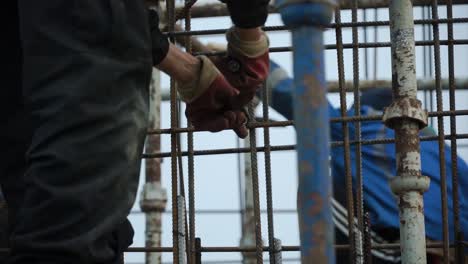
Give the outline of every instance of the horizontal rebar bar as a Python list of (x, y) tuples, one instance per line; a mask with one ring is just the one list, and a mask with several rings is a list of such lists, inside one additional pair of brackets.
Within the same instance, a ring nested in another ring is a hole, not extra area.
[[(359, 48), (387, 48), (391, 47), (391, 42), (368, 42), (366, 43), (360, 43), (355, 45)], [(291, 52), (293, 47), (287, 46), (285, 47), (273, 47), (269, 49), (269, 53), (282, 52)], [(218, 56), (227, 54), (225, 53), (227, 52), (219, 51), (217, 52), (198, 52), (192, 53), (195, 55)], [(434, 41), (416, 41), (414, 46), (434, 46)], [(451, 41), (453, 45), (468, 45), (468, 39), (460, 39)], [(329, 44), (324, 46), (326, 50), (332, 50), (336, 49), (336, 44)], [(355, 44), (348, 43), (343, 45), (343, 49), (350, 49), (354, 48)], [(440, 43), (441, 46), (445, 46), (449, 45), (449, 41), (445, 40), (441, 40)]]
[[(207, 253), (220, 252), (255, 252), (257, 247), (250, 247), (228, 246), (210, 246), (208, 247), (201, 247), (199, 251)], [(134, 253), (141, 252), (172, 252), (172, 247), (131, 247), (125, 251)], [(400, 245), (399, 243), (382, 243), (380, 244), (374, 244), (370, 247), (373, 249), (399, 249)], [(444, 244), (441, 242), (430, 242), (426, 244), (426, 248), (441, 248)], [(299, 251), (299, 246), (282, 246), (282, 251)], [(349, 250), (349, 244), (340, 244), (338, 245), (334, 245), (335, 250)], [(265, 252), (270, 250), (268, 246), (263, 246), (261, 250)], [(451, 249), (455, 247), (455, 245), (450, 245)], [(7, 249), (0, 249), (0, 253), (3, 250), (9, 250)], [(466, 240), (464, 243), (468, 243)]]
[[(245, 212), (245, 210), (235, 209), (199, 209), (194, 212), (197, 214), (238, 214), (244, 212)], [(273, 209), (274, 214), (288, 214), (297, 213), (297, 209)], [(139, 210), (134, 210), (129, 213), (131, 214), (142, 214), (145, 213)], [(172, 214), (171, 210), (167, 210), (162, 213), (164, 214)], [(263, 214), (267, 213), (267, 210), (262, 210), (259, 212)]]
[[(370, 90), (377, 88), (391, 88), (391, 80), (360, 80), (359, 90), (363, 91)], [(428, 91), (435, 90), (435, 85), (433, 79), (421, 79), (417, 81), (418, 91)], [(456, 78), (455, 81), (455, 90), (468, 90), (468, 78)], [(336, 80), (327, 81), (328, 93), (337, 93), (340, 91), (339, 82)], [(170, 99), (169, 88), (161, 90), (162, 101), (169, 101)], [(353, 85), (352, 81), (347, 81), (344, 85), (345, 92), (353, 92)], [(442, 79), (441, 81), (442, 89), (445, 90), (449, 90), (449, 79)]]
[[(196, 5), (191, 8), (191, 12), (192, 18), (205, 18), (210, 17), (229, 16), (228, 11), (224, 4), (206, 4), (204, 5)], [(390, 0), (360, 0), (358, 3), (359, 8), (381, 8), (388, 7)], [(431, 0), (414, 0), (413, 3), (414, 6), (427, 6), (431, 4)], [(346, 9), (351, 9), (351, 1), (343, 1), (343, 0), (339, 2), (341, 10)], [(468, 0), (454, 0), (451, 2), (455, 5), (468, 4)], [(269, 13), (277, 13), (277, 10), (272, 6), (269, 7)], [(439, 1), (439, 5), (444, 5), (448, 2), (445, 0)], [(182, 10), (182, 7), (181, 7), (175, 10)]]
[[(350, 116), (344, 117), (330, 118), (330, 122), (352, 122), (379, 121), (382, 119), (382, 115), (369, 115), (367, 116)], [(253, 124), (247, 124), (248, 128), (252, 128), (273, 127), (282, 127), (291, 126), (295, 123), (291, 120), (286, 121), (279, 121), (261, 122), (257, 122)], [(427, 113), (429, 117), (450, 116), (463, 116), (468, 115), (468, 110), (456, 110), (452, 111), (436, 111)], [(191, 128), (184, 127), (186, 128), (181, 128), (173, 129), (169, 128), (154, 130), (149, 130), (147, 134), (169, 134), (173, 132), (178, 133), (185, 133), (191, 131), (195, 131)]]
[[(237, 264), (242, 263), (242, 260), (234, 260), (236, 259), (230, 260), (219, 260), (214, 259), (216, 260), (205, 260), (204, 259), (203, 264)], [(282, 262), (284, 263), (291, 262), (297, 262), (301, 260), (298, 258), (290, 257), (292, 258), (282, 258)], [(124, 263), (127, 264), (145, 264), (142, 262), (128, 262), (128, 261)], [(172, 264), (172, 262), (160, 262), (163, 264)], [(269, 262), (269, 259), (267, 258), (264, 260), (266, 264), (267, 263)]]
[[(199, 150), (193, 152), (195, 156), (215, 155), (222, 154), (228, 154), (245, 153), (250, 152), (250, 148), (223, 148), (225, 149), (221, 149)], [(380, 139), (364, 140), (359, 141), (364, 145), (387, 144), (391, 144), (395, 143), (395, 138), (384, 138)], [(170, 157), (171, 153), (169, 152), (164, 152), (160, 153), (146, 153), (142, 155), (142, 158), (165, 158)], [(271, 146), (271, 151), (287, 151), (296, 149), (296, 145), (280, 145), (276, 146)], [(454, 135), (450, 134), (444, 136), (444, 140), (448, 140), (454, 137), (457, 139), (468, 139), (468, 133), (463, 134), (458, 134)], [(420, 141), (437, 141), (439, 136), (423, 136), (425, 137), (420, 137)], [(343, 146), (343, 141), (331, 141), (331, 147), (338, 147)], [(257, 152), (265, 152), (265, 147), (256, 147)], [(189, 152), (184, 151), (180, 154), (183, 156), (187, 156)], [(354, 145), (358, 143), (355, 139), (354, 141), (350, 141), (350, 145)]]
[[(205, 252), (255, 252), (257, 247), (246, 247), (242, 248), (237, 246), (214, 246), (210, 247), (203, 247), (198, 251)], [(173, 253), (173, 247), (130, 247), (124, 252), (131, 253), (155, 252), (168, 253)], [(400, 245), (399, 243), (384, 243), (380, 244), (373, 244), (371, 249), (399, 249)], [(426, 248), (441, 248), (444, 244), (441, 242), (431, 242), (426, 244)], [(282, 246), (282, 251), (299, 251), (299, 246)], [(341, 244), (333, 246), (337, 250), (345, 250), (349, 249), (349, 245), (345, 244)], [(9, 248), (0, 248), (0, 253), (9, 252)], [(269, 250), (269, 246), (264, 246), (262, 249), (264, 252)], [(468, 241), (461, 242), (466, 246), (468, 246)], [(450, 248), (454, 248), (456, 246), (451, 243)]]
[[(170, 37), (183, 36), (191, 35), (189, 36), (210, 35), (225, 34), (228, 29), (210, 29), (208, 30), (201, 30), (181, 31), (179, 30), (163, 32)], [(335, 28), (338, 26), (342, 28), (359, 27), (390, 26), (390, 21), (386, 20), (384, 21), (372, 21), (352, 22), (332, 23), (326, 27), (329, 28)], [(440, 24), (455, 23), (453, 24), (462, 23), (468, 23), (468, 18), (463, 18), (441, 19), (423, 19), (415, 20), (415, 24), (420, 25), (425, 25), (437, 23)], [(267, 32), (280, 31), (285, 31), (291, 29), (286, 26), (266, 26), (262, 29)]]

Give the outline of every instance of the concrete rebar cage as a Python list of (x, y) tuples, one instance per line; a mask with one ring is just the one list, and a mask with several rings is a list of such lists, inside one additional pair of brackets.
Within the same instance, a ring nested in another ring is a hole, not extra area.
[[(151, 89), (152, 111), (145, 152), (142, 156), (144, 167), (139, 202), (130, 217), (136, 231), (135, 242), (125, 255), (126, 263), (160, 264), (165, 263), (408, 263), (466, 263), (466, 217), (463, 211), (467, 189), (463, 189), (462, 179), (468, 176), (459, 171), (460, 161), (468, 161), (468, 0), (411, 0), (289, 1), (271, 1), (270, 16), (264, 29), (270, 37), (271, 59), (285, 69), (280, 75), (283, 79), (270, 78), (249, 107), (249, 122), (250, 136), (245, 140), (239, 140), (229, 131), (216, 134), (194, 131), (184, 116), (184, 105), (178, 100), (173, 80), (155, 71)], [(226, 44), (223, 34), (231, 24), (226, 7), (221, 2), (204, 0), (147, 0), (149, 8), (157, 9), (163, 19), (160, 28), (181, 48), (196, 55), (200, 54), (222, 56), (225, 51), (206, 48), (208, 43)], [(385, 188), (394, 193), (381, 205), (391, 204), (398, 209), (399, 230), (392, 230), (374, 225), (378, 214), (368, 203), (371, 195), (366, 187), (376, 176), (367, 173), (369, 145), (380, 158), (375, 165), (387, 167)], [(425, 172), (422, 144), (435, 144), (438, 171), (431, 171), (440, 178), (438, 194), (441, 240), (428, 237), (428, 228), (425, 224), (425, 192), (431, 184)], [(291, 77), (289, 85), (294, 89), (291, 108), (295, 118), (288, 118), (271, 108), (279, 98), (271, 90), (286, 78), (288, 73)], [(380, 111), (374, 108), (363, 114), (368, 102), (360, 102), (362, 93), (385, 88), (392, 90), (392, 100)], [(369, 137), (368, 122), (383, 124), (381, 133)], [(333, 158), (342, 161), (341, 177), (335, 178)], [(329, 115), (330, 107), (335, 108), (339, 116)], [(346, 243), (341, 243), (335, 235), (344, 237)]]

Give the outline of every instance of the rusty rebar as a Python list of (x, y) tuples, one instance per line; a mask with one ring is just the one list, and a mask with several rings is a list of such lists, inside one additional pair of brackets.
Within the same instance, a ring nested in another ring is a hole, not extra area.
[[(264, 154), (265, 160), (265, 175), (266, 189), (267, 211), (268, 235), (269, 244), (270, 248), (269, 255), (269, 259), (271, 264), (280, 264), (276, 262), (275, 251), (273, 246), (275, 243), (274, 229), (273, 208), (272, 178), (271, 171), (271, 158), (270, 135), (270, 130), (267, 126), (263, 128), (264, 136), (264, 140), (265, 150)], [(263, 103), (262, 101), (263, 111), (263, 121), (268, 123), (269, 119), (269, 93), (267, 90), (265, 83), (262, 88), (262, 95)]]
[[(188, 239), (189, 239), (187, 256), (189, 264), (195, 263), (196, 259), (195, 248), (195, 177), (194, 172), (195, 168), (193, 150), (194, 152), (194, 139), (193, 132), (189, 131), (187, 135), (188, 163), (188, 173), (189, 195), (189, 232)], [(191, 11), (190, 7), (185, 10), (185, 31), (191, 31)], [(192, 39), (190, 36), (186, 36), (184, 42), (186, 51), (189, 53), (192, 53)], [(196, 1), (185, 0), (185, 6), (187, 7)], [(187, 119), (187, 123), (189, 127), (191, 127), (191, 123), (189, 119)]]
[[(171, 132), (171, 174), (172, 218), (172, 236), (173, 258), (173, 264), (179, 264), (179, 256), (178, 221), (179, 217), (177, 207), (178, 182), (177, 153), (177, 132)], [(175, 81), (171, 78), (170, 83), (171, 100), (170, 105), (170, 109), (171, 129), (178, 128), (177, 103), (177, 97), (175, 85)], [(167, 14), (168, 19), (167, 24), (170, 31), (174, 30), (175, 19), (174, 15), (175, 5), (175, 0), (166, 0), (166, 4)], [(174, 43), (174, 38), (169, 37), (170, 41)]]
[[(226, 154), (245, 153), (250, 152), (250, 148), (226, 148), (222, 149), (194, 150), (194, 156), (216, 155), (221, 154)], [(396, 142), (395, 138), (378, 138), (380, 139), (360, 140), (362, 145), (389, 144), (393, 144)], [(164, 158), (171, 157), (171, 152), (163, 152), (159, 153), (144, 153), (141, 158)], [(290, 151), (296, 149), (296, 145), (279, 145), (275, 146), (271, 146), (270, 151)], [(468, 133), (459, 133), (455, 135), (448, 134), (444, 136), (444, 140), (450, 140), (451, 137), (455, 137), (457, 139), (468, 139)], [(434, 141), (438, 140), (438, 136), (423, 136), (419, 137), (420, 141)], [(331, 147), (342, 147), (345, 143), (342, 141), (333, 141), (329, 143)], [(264, 152), (266, 147), (257, 147), (254, 149), (258, 152)], [(187, 156), (189, 152), (183, 151), (181, 156)], [(349, 144), (354, 145), (358, 143), (355, 141), (350, 141)]]
[[(330, 122), (357, 122), (380, 121), (384, 115), (369, 115), (367, 116), (359, 116), (361, 117), (350, 116), (330, 118)], [(249, 128), (257, 128), (266, 126), (273, 127), (280, 127), (293, 126), (295, 121), (289, 120), (287, 121), (280, 121), (258, 122), (251, 124), (246, 125)], [(429, 112), (428, 115), (429, 117), (450, 116), (463, 116), (468, 115), (468, 110), (450, 110), (448, 111), (443, 111)], [(169, 128), (164, 129), (150, 130), (147, 132), (150, 134), (169, 134), (173, 132), (179, 133), (183, 133), (191, 131), (195, 131), (190, 128), (177, 128), (173, 129)]]
[(195, 238), (195, 264), (200, 264), (202, 263), (201, 258), (202, 260), (202, 256), (201, 251), (202, 253), (201, 246), (201, 239), (199, 238)]
[[(450, 259), (449, 244), (449, 235), (448, 212), (447, 185), (446, 172), (445, 153), (444, 130), (444, 121), (442, 116), (437, 118), (438, 135), (440, 178), (441, 197), (443, 221), (443, 238), (444, 248), (443, 246), (444, 263), (448, 264)], [(436, 95), (437, 111), (442, 111), (443, 109), (441, 81), (441, 69), (439, 35), (439, 25), (436, 21), (433, 25), (434, 53), (435, 84), (436, 88)], [(436, 20), (438, 19), (438, 7), (437, 0), (432, 0), (432, 18)]]
[[(274, 241), (274, 256), (273, 256), (275, 260), (274, 259), (274, 263), (278, 264), (282, 264), (283, 263), (282, 252), (282, 243), (280, 239), (275, 238)], [(271, 251), (271, 250), (272, 249), (268, 250)]]
[[(190, 35), (191, 36), (203, 35), (207, 35), (226, 34), (227, 29), (194, 30), (188, 32), (182, 31), (180, 27), (176, 26), (173, 30), (169, 30), (163, 34), (174, 37)], [(343, 28), (354, 27), (366, 27), (389, 26), (391, 21), (387, 20), (385, 21), (368, 21), (350, 22), (331, 23), (325, 27), (330, 28), (334, 28), (339, 27)], [(430, 25), (436, 22), (440, 24), (455, 23), (468, 23), (468, 18), (464, 17), (465, 18), (443, 18), (438, 20), (425, 18), (426, 19), (419, 19), (414, 21), (414, 25)], [(286, 26), (266, 26), (261, 29), (267, 32), (272, 31), (285, 31), (291, 29)]]
[[(263, 245), (262, 236), (261, 221), (260, 204), (260, 200), (258, 174), (257, 151), (256, 132), (255, 128), (250, 128), (249, 131), (250, 145), (249, 149), (251, 157), (252, 184), (254, 208), (255, 226), (256, 255), (257, 259), (257, 264), (263, 264), (263, 254), (262, 249)], [(248, 106), (249, 122), (255, 122), (254, 102), (250, 102)]]
[[(207, 253), (220, 252), (256, 252), (258, 248), (254, 247), (249, 247), (227, 246), (213, 246), (207, 247), (197, 246), (197, 241), (200, 238), (196, 238), (196, 251), (198, 255), (203, 252)], [(173, 247), (130, 247), (124, 252), (131, 252), (135, 253), (140, 252), (162, 252), (169, 253), (173, 252)], [(378, 244), (373, 244), (371, 248), (374, 249), (396, 249), (400, 248), (401, 243), (380, 243)], [(437, 241), (435, 242), (428, 242), (426, 245), (427, 248), (443, 248), (443, 242)], [(281, 246), (283, 252), (290, 252), (299, 251), (299, 245), (292, 246)], [(333, 246), (336, 250), (349, 250), (349, 244), (337, 244)], [(262, 252), (268, 252), (270, 249), (266, 246), (261, 248)], [(9, 248), (2, 248), (0, 252), (9, 252)], [(451, 243), (450, 248), (454, 248), (456, 246)], [(463, 244), (468, 244), (468, 241), (462, 241)], [(202, 245), (199, 242), (198, 245)]]
[[(244, 201), (242, 208), (241, 206), (242, 214), (242, 218), (241, 222), (242, 226), (242, 234), (240, 242), (240, 246), (243, 247), (256, 246), (255, 237), (255, 220), (253, 190), (252, 178), (252, 174), (251, 151), (244, 153), (244, 168), (243, 172), (244, 180), (244, 192), (239, 195), (244, 197), (243, 201)], [(242, 264), (254, 264), (257, 262), (255, 253), (251, 252), (248, 253), (244, 252), (243, 257)], [(250, 135), (243, 140), (245, 148), (250, 149)]]
[(372, 264), (372, 250), (371, 225), (370, 216), (369, 212), (366, 212), (364, 218), (364, 228), (363, 232), (364, 240), (364, 251), (365, 259), (364, 263), (367, 264)]
[[(451, 149), (452, 179), (453, 200), (454, 234), (455, 242), (457, 246), (455, 253), (455, 263), (463, 264), (464, 260), (463, 245), (461, 242), (463, 241), (463, 234), (460, 225), (460, 211), (459, 196), (458, 169), (457, 146), (457, 141), (455, 137), (451, 137), (450, 142)], [(454, 47), (453, 42), (454, 38), (453, 33), (453, 22), (449, 22), (447, 25), (448, 53), (448, 63), (449, 85), (449, 110), (455, 110), (455, 93), (456, 81), (454, 71), (455, 62), (454, 61)], [(456, 118), (450, 115), (450, 133), (455, 135), (457, 129), (456, 122)], [(447, 18), (449, 19), (453, 18), (452, 0), (447, 0)]]
[[(257, 248), (255, 247), (222, 246), (201, 247), (201, 243), (200, 238), (196, 238), (196, 254), (201, 256), (201, 252), (256, 252)], [(130, 247), (125, 250), (125, 252), (132, 253), (152, 252), (173, 253), (173, 247)], [(374, 249), (397, 249), (400, 247), (400, 243), (380, 243), (378, 244), (373, 244), (371, 248)], [(426, 245), (427, 248), (443, 248), (443, 242), (436, 241), (434, 242), (428, 242)], [(299, 246), (282, 246), (282, 251), (288, 252), (299, 251)], [(349, 244), (337, 244), (333, 246), (337, 250), (349, 250)], [(0, 253), (6, 253), (10, 252), (10, 248), (0, 248)], [(262, 247), (262, 251), (266, 252), (269, 251), (269, 247), (264, 246), (266, 247)], [(460, 241), (464, 246), (468, 246), (468, 241)], [(451, 243), (450, 248), (454, 248), (457, 246)], [(197, 264), (200, 262), (196, 262)]]
[(186, 19), (188, 13), (190, 13), (193, 6), (197, 1), (198, 0), (186, 0), (184, 5), (182, 8), (174, 10), (175, 13), (174, 18), (175, 16), (175, 21), (185, 18)]
[[(351, 163), (350, 154), (349, 134), (348, 123), (346, 122), (342, 122), (342, 130), (344, 147), (345, 173), (346, 197), (346, 201), (348, 212), (347, 218), (349, 226), (354, 220), (354, 201), (352, 185)], [(337, 60), (338, 68), (338, 83), (340, 94), (340, 109), (342, 118), (347, 118), (347, 107), (345, 85), (345, 79), (344, 62), (342, 44), (342, 31), (341, 27), (336, 27)], [(349, 260), (351, 264), (355, 253), (355, 228), (348, 228), (348, 235), (350, 246)], [(337, 25), (341, 25), (341, 11), (337, 8), (335, 11), (335, 20)]]
[[(356, 192), (356, 212), (358, 223), (357, 225), (359, 232), (355, 233), (356, 247), (354, 258), (356, 264), (363, 264), (363, 240), (362, 236), (363, 232), (363, 182), (361, 153), (362, 151), (361, 142), (361, 123), (359, 122), (354, 123), (355, 131), (354, 137), (357, 142), (355, 146), (355, 150)], [(359, 70), (359, 50), (356, 44), (359, 42), (358, 33), (358, 28), (353, 26), (352, 30), (353, 54), (353, 74), (354, 116), (361, 117), (361, 110), (359, 86), (360, 75)], [(352, 22), (357, 23), (357, 18), (358, 0), (352, 0)], [(353, 226), (353, 222), (349, 222), (349, 226)]]
[[(179, 240), (178, 238), (179, 246), (178, 244), (179, 254), (178, 258), (180, 264), (184, 264), (186, 263), (184, 255), (185, 255), (186, 251), (186, 234), (187, 236), (186, 229), (186, 218), (184, 217), (179, 217), (178, 220), (178, 234)], [(186, 215), (185, 208), (186, 208), (185, 201), (185, 197), (180, 195), (178, 195), (177, 203), (178, 211), (178, 215), (180, 216), (184, 216)]]
[[(392, 80), (382, 80), (360, 80), (359, 91), (366, 91), (371, 90), (377, 88), (385, 88), (392, 89)], [(418, 91), (423, 91), (425, 92), (435, 90), (435, 87), (433, 79), (418, 79), (417, 83)], [(454, 81), (455, 86), (455, 90), (468, 90), (468, 78), (456, 78)], [(327, 82), (328, 93), (339, 93), (341, 88), (340, 87), (339, 80), (332, 80)], [(353, 81), (346, 81), (343, 86), (346, 92), (353, 92)], [(169, 89), (163, 89), (162, 94), (162, 101), (170, 101), (170, 94)], [(449, 90), (449, 79), (441, 79), (441, 85), (443, 90)], [(198, 52), (198, 51), (194, 46), (194, 51)], [(205, 45), (199, 44), (203, 47)], [(206, 49), (204, 52), (208, 52)], [(425, 102), (424, 105), (428, 105)], [(194, 38), (191, 39), (194, 40)]]

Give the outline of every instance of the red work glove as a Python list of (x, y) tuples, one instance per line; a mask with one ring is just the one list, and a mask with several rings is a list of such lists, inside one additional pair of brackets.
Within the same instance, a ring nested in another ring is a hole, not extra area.
[(240, 39), (233, 27), (225, 34), (228, 42), (227, 55), (223, 57), (212, 57), (210, 58), (227, 79), (231, 85), (239, 89), (240, 93), (237, 99), (233, 104), (234, 108), (239, 109), (244, 106), (253, 99), (257, 90), (261, 87), (263, 83), (266, 79), (269, 71), (269, 52), (268, 54), (269, 42), (265, 32), (258, 41), (245, 41)]
[(182, 100), (186, 102), (186, 109), (185, 113), (192, 123), (195, 129), (205, 131), (218, 132), (227, 129), (232, 129), (239, 137), (244, 138), (248, 135), (248, 131), (246, 127), (247, 117), (244, 111), (240, 110), (234, 110), (231, 106), (234, 99), (239, 95), (239, 91), (229, 84), (225, 78), (211, 61), (205, 56), (199, 56), (200, 62), (200, 67), (199, 78), (189, 83), (178, 84), (177, 88)]

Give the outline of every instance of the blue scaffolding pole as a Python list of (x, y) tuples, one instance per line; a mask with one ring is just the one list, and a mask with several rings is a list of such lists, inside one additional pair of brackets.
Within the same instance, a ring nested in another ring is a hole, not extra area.
[(301, 254), (301, 263), (335, 263), (334, 245), (334, 229), (331, 209), (332, 185), (329, 167), (329, 117), (326, 93), (327, 93), (324, 66), (324, 55), (323, 30), (330, 23), (336, 4), (333, 0), (302, 1), (294, 0), (277, 0), (276, 4), (281, 14), (284, 24), (292, 28), (295, 91), (293, 104), (296, 132), (299, 175), (298, 186), (298, 206)]

